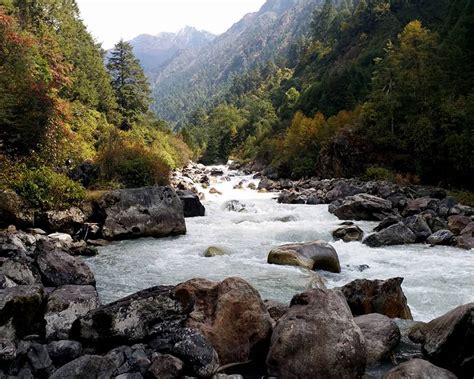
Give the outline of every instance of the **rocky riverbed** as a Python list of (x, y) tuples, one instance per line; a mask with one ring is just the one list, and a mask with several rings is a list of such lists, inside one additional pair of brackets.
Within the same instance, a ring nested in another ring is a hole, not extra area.
[[(259, 377), (266, 375), (283, 378), (301, 377), (400, 378), (409, 375), (443, 378), (473, 377), (474, 258), (469, 244), (472, 237), (472, 209), (456, 203), (441, 190), (430, 188), (401, 188), (382, 183), (360, 183), (356, 181), (276, 181), (222, 167), (190, 166), (173, 177), (173, 188), (154, 188), (110, 192), (96, 202), (78, 209), (43, 216), (37, 224), (20, 226), (43, 226), (48, 233), (36, 228), (18, 232), (12, 227), (0, 234), (0, 377), (106, 378)], [(308, 192), (318, 195), (318, 200), (309, 200)]]

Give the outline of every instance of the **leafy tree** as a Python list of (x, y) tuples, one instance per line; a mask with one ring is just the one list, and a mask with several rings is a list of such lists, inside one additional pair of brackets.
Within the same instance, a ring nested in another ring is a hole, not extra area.
[(138, 116), (148, 112), (150, 104), (150, 97), (151, 91), (147, 80), (138, 60), (134, 57), (132, 45), (122, 40), (117, 43), (112, 51), (108, 61), (107, 68), (112, 78), (112, 86), (115, 92), (120, 112), (123, 116), (122, 129), (129, 129)]

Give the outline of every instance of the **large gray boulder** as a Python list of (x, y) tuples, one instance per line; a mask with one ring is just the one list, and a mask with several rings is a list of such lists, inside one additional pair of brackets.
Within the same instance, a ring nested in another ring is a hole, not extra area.
[(300, 266), (312, 270), (323, 270), (336, 273), (340, 273), (341, 271), (339, 259), (336, 250), (331, 245), (324, 241), (319, 240), (311, 242), (296, 244), (289, 244), (278, 247), (271, 250), (267, 259), (268, 263), (282, 265)]
[(449, 370), (456, 374), (460, 378), (470, 378), (474, 377), (474, 303), (470, 303), (463, 306), (458, 307), (438, 318), (431, 321), (423, 327), (423, 350), (429, 360), (433, 363)]
[(339, 291), (316, 289), (295, 296), (287, 313), (278, 320), (274, 329), (267, 359), (268, 376), (272, 377), (285, 378), (359, 378), (364, 374), (366, 363), (366, 350), (363, 336), (361, 330), (355, 323), (343, 295)]
[(90, 311), (97, 308), (99, 305), (98, 295), (96, 289), (92, 286), (84, 286), (66, 285), (56, 289), (49, 294), (47, 304), (45, 316), (46, 326), (46, 339), (51, 340), (68, 339), (73, 322), (78, 318), (85, 315)]
[(38, 221), (38, 225), (42, 228), (50, 232), (60, 232), (64, 233), (73, 234), (80, 230), (86, 220), (86, 217), (82, 211), (82, 210), (76, 207), (73, 207), (68, 209), (59, 211), (48, 211), (43, 214)]
[(381, 314), (374, 313), (353, 318), (355, 322), (362, 331), (365, 339), (367, 354), (367, 365), (372, 365), (385, 359), (389, 359), (400, 341), (401, 336), (399, 328), (393, 320)]
[(394, 245), (398, 245), (411, 244), (417, 242), (417, 237), (415, 233), (407, 226), (401, 222), (390, 226), (378, 232), (372, 234), (366, 237), (363, 241), (363, 243), (371, 247), (376, 247)]
[(177, 196), (178, 195), (183, 205), (184, 217), (188, 218), (193, 217), (200, 217), (205, 216), (205, 208), (202, 204), (197, 194), (189, 190), (181, 190), (177, 192)]
[(387, 316), (391, 318), (413, 319), (405, 296), (401, 287), (404, 278), (394, 278), (385, 280), (376, 280), (358, 279), (351, 282), (340, 288), (345, 297), (354, 316), (358, 316), (373, 313), (379, 313)]
[(452, 379), (457, 379), (456, 375), (446, 370), (436, 366), (425, 360), (421, 359), (413, 359), (397, 366), (389, 371), (383, 375), (382, 379)]
[(98, 203), (100, 213), (104, 218), (104, 223), (102, 233), (105, 238), (109, 240), (129, 239), (143, 237), (164, 237), (185, 234), (186, 229), (182, 202), (173, 189), (167, 186), (163, 187), (156, 186), (134, 189), (126, 189), (113, 191), (105, 194)]
[(420, 215), (415, 215), (407, 218), (403, 220), (403, 223), (410, 228), (411, 231), (415, 234), (416, 238), (416, 242), (423, 242), (433, 233), (429, 226), (425, 218)]
[(447, 230), (438, 230), (430, 236), (427, 238), (426, 242), (431, 245), (450, 245), (452, 244), (454, 239), (454, 235), (451, 231)]
[(46, 295), (42, 285), (26, 285), (0, 289), (0, 336), (11, 341), (19, 340), (28, 335), (35, 334), (42, 336), (44, 333), (44, 311)]
[(48, 286), (56, 287), (66, 285), (95, 285), (95, 278), (92, 272), (82, 259), (70, 255), (58, 249), (46, 249), (39, 252), (36, 261), (38, 267), (44, 284)]
[(343, 200), (338, 200), (332, 203), (329, 208), (329, 211), (334, 214), (340, 219), (345, 220), (358, 220), (377, 221), (382, 219), (387, 215), (393, 213), (392, 202), (375, 196), (363, 193), (344, 198)]

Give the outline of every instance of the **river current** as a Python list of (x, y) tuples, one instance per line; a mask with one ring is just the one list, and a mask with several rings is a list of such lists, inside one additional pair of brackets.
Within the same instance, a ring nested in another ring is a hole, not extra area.
[[(206, 199), (203, 203), (206, 208), (206, 217), (186, 218), (187, 232), (185, 236), (161, 239), (143, 239), (131, 241), (116, 242), (99, 249), (99, 255), (87, 260), (96, 277), (99, 294), (102, 302), (107, 303), (146, 288), (157, 285), (172, 285), (197, 277), (219, 280), (232, 276), (244, 278), (260, 291), (262, 298), (288, 302), (294, 294), (312, 287), (314, 280), (314, 273), (296, 267), (272, 265), (267, 263), (267, 255), (272, 248), (286, 243), (305, 242), (320, 239), (330, 242), (338, 252), (342, 270), (340, 274), (321, 272), (328, 288), (341, 286), (357, 278), (384, 279), (395, 277), (404, 277), (403, 288), (415, 320), (427, 321), (439, 316), (459, 305), (474, 301), (474, 252), (448, 247), (430, 247), (426, 245), (411, 245), (377, 248), (370, 248), (359, 242), (345, 243), (341, 241), (334, 242), (331, 233), (342, 222), (327, 211), (327, 205), (294, 205), (278, 204), (273, 193), (261, 193), (246, 188), (249, 182), (259, 183), (250, 176), (239, 176), (223, 167), (219, 167), (231, 176), (230, 181), (220, 178), (212, 178), (211, 185), (223, 194), (212, 194), (203, 189)], [(225, 202), (236, 199), (247, 206), (245, 212), (233, 212), (225, 209)], [(225, 256), (207, 258), (202, 255), (209, 246), (217, 246), (226, 252)], [(368, 234), (377, 223), (356, 222)], [(242, 180), (248, 181), (243, 190), (232, 188)]]

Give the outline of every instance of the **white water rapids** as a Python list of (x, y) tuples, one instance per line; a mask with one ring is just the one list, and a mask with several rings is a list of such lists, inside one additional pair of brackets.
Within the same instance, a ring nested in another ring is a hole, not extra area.
[[(186, 218), (187, 234), (179, 237), (160, 239), (144, 239), (114, 243), (99, 249), (99, 255), (87, 260), (94, 272), (97, 280), (97, 286), (102, 302), (106, 303), (155, 285), (172, 285), (197, 277), (219, 280), (232, 276), (237, 276), (245, 279), (258, 289), (262, 297), (287, 302), (297, 293), (312, 287), (313, 276), (311, 272), (296, 267), (272, 265), (267, 263), (267, 255), (272, 248), (287, 243), (311, 241), (317, 239), (329, 241), (338, 252), (342, 270), (340, 274), (319, 272), (326, 280), (329, 288), (343, 285), (357, 278), (384, 279), (395, 277), (404, 277), (403, 289), (407, 297), (415, 320), (427, 321), (439, 316), (459, 305), (474, 301), (474, 252), (448, 247), (430, 247), (426, 245), (413, 245), (377, 248), (370, 248), (359, 242), (346, 243), (333, 241), (331, 234), (341, 222), (327, 211), (327, 205), (293, 205), (277, 204), (274, 193), (261, 193), (247, 189), (233, 189), (243, 178), (258, 185), (258, 180), (252, 180), (250, 176), (233, 176), (230, 181), (212, 178), (211, 186), (219, 190), (223, 195), (212, 195), (205, 189), (206, 199), (203, 203), (206, 208), (206, 217)], [(248, 206), (245, 213), (229, 212), (222, 205), (229, 200), (238, 200)], [(224, 249), (227, 255), (209, 258), (203, 256), (205, 250), (212, 245)], [(370, 232), (376, 223), (356, 222), (364, 231)], [(369, 265), (368, 269), (360, 270), (360, 265)]]

